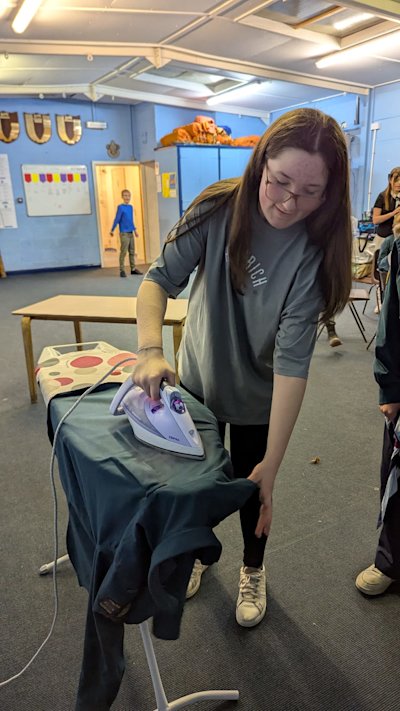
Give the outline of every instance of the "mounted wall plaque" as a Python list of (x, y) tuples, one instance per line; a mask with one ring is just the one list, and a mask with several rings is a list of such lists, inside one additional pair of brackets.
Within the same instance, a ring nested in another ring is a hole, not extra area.
[(34, 142), (40, 144), (48, 142), (51, 136), (51, 120), (49, 114), (29, 113), (24, 113), (25, 126), (28, 137)]
[(56, 121), (58, 134), (61, 140), (69, 145), (73, 145), (79, 142), (82, 136), (82, 126), (80, 116), (62, 115), (56, 115)]
[(18, 138), (20, 131), (18, 116), (18, 112), (12, 112), (0, 111), (0, 140), (7, 143), (10, 143), (14, 141)]

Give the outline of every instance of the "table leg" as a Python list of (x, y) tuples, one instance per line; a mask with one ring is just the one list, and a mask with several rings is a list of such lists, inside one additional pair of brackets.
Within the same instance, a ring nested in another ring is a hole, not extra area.
[(23, 316), (21, 324), (27, 371), (31, 402), (33, 403), (37, 402), (37, 397), (34, 367), (33, 351), (31, 329), (31, 318), (27, 316)]
[[(79, 321), (74, 321), (73, 324), (74, 322), (75, 339), (77, 344), (81, 344), (82, 342), (82, 338), (81, 325)], [(83, 350), (81, 345), (78, 345), (77, 349), (78, 351)]]
[(182, 337), (183, 326), (183, 322), (173, 325), (173, 343), (175, 363), (176, 377), (176, 383), (179, 384), (179, 378), (177, 372), (177, 354)]
[(7, 276), (4, 266), (3, 260), (0, 253), (0, 278), (6, 278)]

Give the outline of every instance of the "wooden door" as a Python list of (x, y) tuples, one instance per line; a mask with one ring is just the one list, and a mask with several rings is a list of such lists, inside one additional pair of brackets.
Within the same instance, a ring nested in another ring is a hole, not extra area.
[(119, 267), (119, 228), (115, 229), (113, 236), (109, 235), (115, 217), (117, 206), (122, 202), (121, 193), (125, 188), (131, 192), (134, 211), (134, 220), (139, 236), (135, 241), (136, 263), (140, 265), (146, 262), (144, 226), (143, 216), (140, 171), (139, 164), (95, 164), (95, 178), (97, 189), (98, 220), (101, 255), (101, 262), (103, 267)]

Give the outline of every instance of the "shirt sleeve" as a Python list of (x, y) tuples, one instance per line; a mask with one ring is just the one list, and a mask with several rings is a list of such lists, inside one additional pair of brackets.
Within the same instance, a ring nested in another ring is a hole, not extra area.
[(169, 234), (160, 255), (151, 266), (144, 279), (157, 283), (167, 293), (169, 297), (176, 298), (187, 285), (191, 274), (199, 264), (206, 248), (207, 236), (209, 220), (205, 219), (200, 225), (192, 224), (200, 215), (200, 210), (198, 205), (191, 213), (188, 224), (188, 213), (184, 214)]
[(384, 197), (383, 193), (379, 193), (378, 197), (376, 199), (374, 206), (374, 208), (378, 208), (382, 210), (384, 209)]
[(120, 222), (122, 215), (122, 211), (121, 206), (118, 206), (117, 212), (112, 226), (111, 231), (114, 231), (116, 227)]
[(274, 373), (285, 376), (307, 378), (311, 359), (315, 344), (319, 313), (323, 310), (324, 303), (318, 276), (320, 266), (322, 259), (322, 251), (315, 249), (303, 262), (296, 275), (285, 302), (282, 312), (275, 342), (274, 359)]
[(400, 315), (399, 292), (400, 284), (399, 247), (395, 242), (392, 253), (389, 279), (386, 285), (384, 298), (377, 331), (374, 368), (374, 376), (380, 388), (379, 399), (379, 404), (395, 403), (400, 402)]

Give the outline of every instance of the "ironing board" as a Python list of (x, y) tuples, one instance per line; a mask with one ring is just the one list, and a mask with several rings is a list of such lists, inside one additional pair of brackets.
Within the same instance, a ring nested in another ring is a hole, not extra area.
[[(185, 599), (185, 593), (194, 559), (199, 557), (205, 565), (215, 562), (221, 554), (221, 545), (212, 530), (219, 522), (242, 506), (257, 486), (246, 479), (232, 480), (229, 457), (220, 442), (215, 418), (206, 408), (188, 395), (182, 393), (204, 444), (206, 455), (205, 461), (189, 460), (150, 448), (136, 441), (126, 417), (113, 418), (107, 409), (116, 391), (116, 386), (108, 386), (95, 391), (82, 401), (61, 427), (56, 448), (60, 476), (69, 506), (67, 542), (68, 553), (80, 583), (89, 593), (83, 661), (75, 711), (108, 711), (117, 695), (124, 671), (123, 638), (125, 622), (139, 624), (157, 703), (157, 711), (182, 708), (200, 700), (238, 699), (238, 690), (197, 692), (168, 703), (158, 669), (147, 621), (152, 618), (154, 635), (163, 639), (178, 638)], [(53, 398), (49, 404), (48, 417), (50, 439), (61, 418), (76, 399), (74, 395)]]

